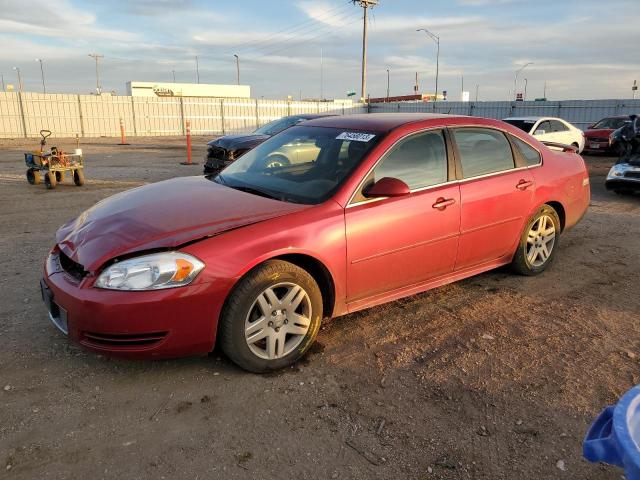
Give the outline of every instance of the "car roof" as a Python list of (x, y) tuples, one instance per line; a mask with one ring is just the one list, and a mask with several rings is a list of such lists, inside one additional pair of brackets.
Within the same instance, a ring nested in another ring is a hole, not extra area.
[(328, 117), (312, 120), (305, 122), (305, 126), (317, 126), (324, 127), (341, 128), (353, 130), (363, 130), (377, 132), (384, 132), (389, 131), (406, 124), (429, 120), (448, 118), (464, 118), (464, 116), (458, 115), (435, 114), (423, 113), (367, 113), (363, 114), (356, 114)]
[(286, 118), (298, 119), (309, 120), (313, 119), (320, 118), (335, 116), (338, 115), (335, 113), (325, 113), (321, 114), (306, 114), (292, 115)]

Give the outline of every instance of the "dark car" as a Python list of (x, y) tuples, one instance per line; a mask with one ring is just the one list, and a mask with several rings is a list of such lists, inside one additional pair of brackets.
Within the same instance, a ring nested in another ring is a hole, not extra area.
[(250, 134), (228, 135), (219, 138), (208, 142), (208, 146), (204, 169), (204, 174), (210, 174), (217, 173), (245, 153), (263, 142), (272, 136), (292, 126), (304, 121), (322, 117), (335, 116), (334, 114), (301, 114), (284, 117), (262, 126)]
[(609, 138), (612, 132), (623, 126), (625, 122), (629, 122), (629, 116), (615, 116), (613, 117), (607, 117), (589, 126), (584, 133), (585, 141), (584, 153), (595, 153), (599, 152), (608, 153), (619, 153), (610, 145)]

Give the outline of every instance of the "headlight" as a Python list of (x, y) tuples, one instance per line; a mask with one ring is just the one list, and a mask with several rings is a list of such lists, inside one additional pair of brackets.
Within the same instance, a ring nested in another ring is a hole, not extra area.
[(205, 266), (200, 260), (188, 254), (177, 252), (165, 252), (156, 254), (151, 254), (129, 259), (114, 264), (105, 269), (99, 276), (94, 285), (98, 288), (118, 290), (153, 290), (177, 287), (189, 284)]
[(619, 165), (614, 165), (610, 170), (608, 176), (611, 177), (620, 177), (624, 176), (624, 173), (625, 169)]

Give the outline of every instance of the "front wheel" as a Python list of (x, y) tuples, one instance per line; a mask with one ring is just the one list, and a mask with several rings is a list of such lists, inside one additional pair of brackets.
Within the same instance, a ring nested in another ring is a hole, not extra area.
[(73, 171), (73, 179), (76, 186), (80, 186), (84, 185), (85, 181), (84, 173), (82, 169), (77, 169)]
[(56, 188), (57, 183), (56, 179), (55, 172), (47, 172), (44, 177), (45, 183), (47, 189), (52, 189)]
[(533, 215), (527, 224), (522, 235), (516, 252), (512, 262), (512, 268), (519, 274), (531, 276), (536, 275), (544, 271), (552, 262), (555, 256), (559, 241), (559, 237), (561, 230), (560, 221), (557, 212), (550, 206), (544, 205)]
[(291, 263), (279, 260), (271, 260), (257, 267), (242, 279), (229, 298), (221, 316), (219, 330), (221, 347), (227, 356), (242, 368), (255, 373), (261, 373), (286, 367), (301, 358), (314, 341), (320, 326), (323, 308), (322, 295), (316, 282), (307, 271)]

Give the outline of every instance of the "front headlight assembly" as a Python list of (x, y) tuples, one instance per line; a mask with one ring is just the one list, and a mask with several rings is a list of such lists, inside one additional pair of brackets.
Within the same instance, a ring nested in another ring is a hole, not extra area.
[(205, 266), (200, 260), (188, 254), (177, 252), (163, 252), (128, 259), (111, 265), (100, 274), (94, 285), (97, 288), (117, 290), (138, 291), (164, 289), (188, 285)]
[(608, 177), (623, 177), (625, 172), (625, 168), (619, 165), (614, 165), (610, 170), (608, 174)]

